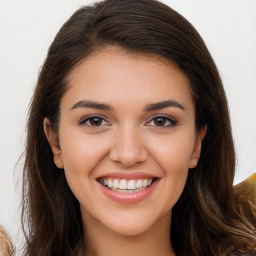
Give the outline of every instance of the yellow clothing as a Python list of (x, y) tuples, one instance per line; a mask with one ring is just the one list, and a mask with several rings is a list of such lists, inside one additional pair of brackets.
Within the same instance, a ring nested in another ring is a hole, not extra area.
[(256, 173), (254, 173), (248, 178), (234, 187), (236, 192), (243, 193), (248, 199), (250, 201), (254, 204), (256, 205)]

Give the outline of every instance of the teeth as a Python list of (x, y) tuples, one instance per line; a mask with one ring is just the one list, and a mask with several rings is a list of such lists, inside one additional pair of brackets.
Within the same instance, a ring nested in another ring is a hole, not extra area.
[(110, 189), (113, 185), (112, 184), (112, 180), (110, 179), (108, 179), (108, 184), (107, 185)]
[(128, 185), (128, 189), (135, 189), (136, 187), (136, 185), (135, 180), (129, 180)]
[(136, 180), (132, 179), (133, 180), (120, 179), (122, 180), (107, 178), (109, 179), (102, 178), (101, 180), (100, 178), (100, 183), (107, 187), (113, 191), (119, 192), (122, 193), (135, 193), (140, 191), (151, 185), (153, 180), (152, 178), (146, 179), (140, 179)]
[(140, 180), (142, 179), (138, 180), (136, 184), (136, 188), (141, 188), (143, 184), (142, 180)]
[(127, 188), (128, 183), (127, 185), (127, 180), (123, 179), (120, 181), (119, 188), (122, 189), (127, 189), (128, 187)]
[(147, 179), (144, 179), (143, 181), (143, 185), (145, 188), (148, 184), (148, 183)]
[(117, 189), (113, 190), (113, 191), (121, 193), (136, 193), (143, 190), (145, 188), (141, 188), (139, 189), (133, 189), (135, 190), (131, 189), (124, 190), (120, 189)]
[(115, 179), (113, 183), (113, 187), (115, 188), (119, 188), (119, 183), (117, 179)]

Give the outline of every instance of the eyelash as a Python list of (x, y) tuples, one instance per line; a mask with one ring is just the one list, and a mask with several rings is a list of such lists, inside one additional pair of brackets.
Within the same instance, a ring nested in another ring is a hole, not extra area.
[[(158, 128), (169, 128), (173, 126), (176, 126), (178, 124), (177, 121), (172, 118), (171, 118), (168, 116), (158, 115), (160, 116), (156, 116), (154, 117), (146, 124), (147, 126), (151, 124), (150, 123), (154, 122), (154, 126)], [(159, 125), (161, 126), (156, 125), (155, 122), (158, 119), (162, 119), (164, 121), (164, 125)]]
[[(79, 123), (79, 125), (86, 125), (90, 127), (97, 128), (102, 126), (104, 125), (110, 125), (110, 123), (105, 120), (105, 118), (99, 115), (91, 115), (93, 116), (88, 116), (82, 119)], [(87, 124), (87, 122), (90, 122), (94, 120), (95, 121), (96, 119), (102, 122), (104, 122), (104, 124), (102, 125), (100, 122), (100, 125), (97, 125)]]
[[(178, 125), (177, 124), (177, 121), (172, 118), (165, 116), (161, 115), (153, 117), (148, 123), (147, 121), (146, 126), (154, 126), (158, 128), (167, 128)], [(109, 122), (105, 120), (105, 118), (99, 115), (92, 115), (84, 118), (79, 122), (79, 125), (86, 125), (93, 128), (98, 128), (102, 126), (107, 126), (111, 124)], [(164, 121), (164, 124), (159, 126), (155, 123), (157, 119)], [(96, 119), (101, 123), (98, 125), (94, 125), (91, 123), (86, 123), (88, 122), (95, 121)], [(155, 124), (150, 124), (153, 122)]]

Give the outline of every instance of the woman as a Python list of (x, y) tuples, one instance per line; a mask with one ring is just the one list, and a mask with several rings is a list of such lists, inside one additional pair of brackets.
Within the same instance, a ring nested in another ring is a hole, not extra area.
[(190, 23), (172, 9), (156, 1), (148, 0), (127, 0), (121, 1), (107, 0), (90, 7), (81, 8), (65, 23), (53, 41), (42, 69), (30, 108), (23, 190), (23, 222), (28, 225), (26, 255), (200, 255), (228, 255), (256, 248), (255, 207), (240, 195), (235, 194), (232, 187), (235, 167), (235, 157), (226, 98), (217, 69), (202, 39)]

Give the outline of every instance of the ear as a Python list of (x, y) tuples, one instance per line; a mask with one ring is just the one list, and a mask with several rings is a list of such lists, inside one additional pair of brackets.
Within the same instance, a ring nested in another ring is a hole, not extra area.
[(201, 154), (201, 150), (202, 142), (206, 134), (207, 130), (207, 126), (204, 126), (198, 131), (196, 137), (193, 151), (189, 164), (189, 168), (195, 168), (197, 165)]
[(44, 131), (51, 148), (54, 156), (54, 162), (56, 166), (60, 169), (62, 169), (64, 168), (64, 164), (63, 162), (61, 149), (59, 143), (58, 135), (57, 134), (55, 130), (54, 132), (52, 128), (50, 122), (48, 118), (44, 118), (44, 124), (43, 122), (44, 127)]

